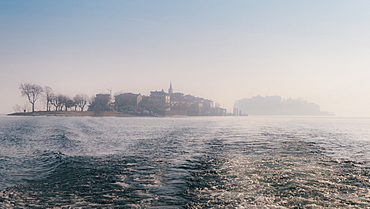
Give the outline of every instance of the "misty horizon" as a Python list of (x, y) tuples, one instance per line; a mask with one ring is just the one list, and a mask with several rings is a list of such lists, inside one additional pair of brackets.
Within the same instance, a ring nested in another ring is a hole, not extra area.
[(370, 96), (368, 92), (370, 88), (370, 1), (327, 0), (323, 1), (265, 0), (215, 0), (209, 1), (189, 0), (185, 1), (163, 0), (118, 1), (80, 0), (48, 1), (0, 0), (0, 96), (0, 208), (261, 208), (370, 208)]
[[(289, 98), (285, 99), (278, 95), (272, 96), (267, 96), (263, 97), (258, 95), (250, 98), (239, 99), (234, 101), (233, 109), (226, 109), (226, 112), (230, 115), (303, 115), (332, 116), (336, 114), (332, 112), (321, 111), (320, 105), (307, 101), (302, 98), (295, 99), (293, 98)], [(123, 91), (113, 92), (112, 89), (106, 89), (109, 93), (100, 92), (90, 96), (83, 93), (78, 94), (74, 97), (81, 95), (85, 97), (87, 109), (92, 103), (97, 95), (110, 95), (110, 99), (112, 103), (116, 102), (114, 97), (124, 94), (138, 94), (147, 97), (151, 94), (145, 95), (139, 92)], [(170, 92), (173, 93), (212, 101), (212, 98), (204, 98), (199, 95), (194, 95), (190, 93), (185, 93), (173, 89), (172, 81), (170, 82), (168, 91), (165, 91), (163, 87), (161, 90), (150, 90), (150, 93), (155, 92), (162, 92), (171, 95)], [(41, 94), (41, 98), (38, 98), (38, 104), (35, 105), (36, 111), (45, 111), (47, 97), (44, 90)], [(18, 104), (13, 107), (14, 112), (31, 112), (29, 103), (22, 106)], [(49, 88), (49, 94), (56, 96), (62, 96), (66, 97), (66, 101), (74, 98), (69, 95), (66, 95), (62, 93), (55, 93), (52, 88), (48, 86), (44, 88)], [(216, 102), (215, 106), (221, 106)], [(235, 111), (240, 111), (240, 113), (236, 113)]]
[(229, 110), (233, 109), (234, 101), (259, 95), (278, 95), (284, 98), (302, 98), (317, 104), (324, 110), (334, 112), (339, 116), (349, 116), (370, 117), (370, 97), (367, 96), (370, 74), (367, 56), (370, 45), (368, 41), (370, 15), (368, 11), (370, 3), (364, 2), (327, 1), (323, 2), (261, 1), (236, 1), (232, 3), (226, 1), (204, 2), (194, 1), (180, 2), (166, 1), (156, 2), (148, 1), (138, 2), (134, 1), (110, 2), (91, 1), (35, 2), (20, 2), (16, 0), (0, 2), (0, 22), (2, 50), (0, 51), (1, 67), (0, 86), (2, 90), (2, 100), (0, 104), (0, 113), (9, 113), (17, 103), (22, 106), (26, 103), (19, 93), (18, 88), (19, 83), (33, 83), (53, 86), (54, 91), (70, 95), (83, 92), (88, 95), (94, 95), (98, 92), (104, 93), (111, 89), (116, 92), (128, 90), (148, 95), (150, 89), (161, 89), (167, 86), (168, 81), (172, 81), (179, 90), (213, 100)]

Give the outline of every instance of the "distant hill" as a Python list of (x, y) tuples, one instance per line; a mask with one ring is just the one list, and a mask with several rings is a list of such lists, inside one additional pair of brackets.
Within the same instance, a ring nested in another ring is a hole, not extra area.
[(311, 116), (318, 115), (333, 115), (333, 113), (324, 112), (320, 110), (320, 106), (314, 103), (311, 103), (302, 99), (283, 99), (279, 96), (268, 96), (264, 97), (260, 96), (255, 96), (255, 97), (238, 100), (234, 103), (234, 108), (240, 111), (244, 114), (253, 115), (313, 115)]

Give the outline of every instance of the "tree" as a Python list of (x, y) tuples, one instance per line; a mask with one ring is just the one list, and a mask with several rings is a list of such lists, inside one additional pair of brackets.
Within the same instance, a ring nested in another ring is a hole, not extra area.
[(50, 96), (50, 104), (54, 106), (55, 107), (55, 111), (58, 111), (58, 109), (60, 105), (58, 99), (58, 97), (52, 93)]
[(68, 108), (76, 107), (75, 106), (75, 102), (73, 100), (69, 99), (68, 98), (65, 104), (65, 110), (66, 112)]
[(79, 94), (75, 96), (73, 100), (74, 100), (75, 104), (80, 108), (80, 111), (84, 111), (84, 109), (87, 103), (87, 99), (88, 100), (87, 96), (82, 94)]
[(44, 89), (46, 100), (46, 111), (50, 111), (50, 107), (52, 99), (53, 91), (51, 87), (47, 86), (45, 86)]
[(65, 106), (67, 101), (68, 101), (68, 97), (64, 95), (60, 94), (59, 93), (56, 97), (56, 95), (52, 94), (50, 98), (51, 98), (51, 102), (50, 102), (54, 107), (55, 105), (55, 111), (60, 111), (58, 110), (62, 111), (63, 107)]
[(68, 97), (64, 95), (60, 94), (59, 93), (58, 98), (60, 105), (60, 109), (62, 112), (63, 108), (64, 106), (66, 111), (67, 111), (67, 105)]
[(32, 112), (34, 112), (34, 107), (37, 100), (43, 91), (43, 88), (40, 86), (35, 84), (25, 83), (26, 84), (21, 84), (19, 88), (21, 91), (22, 96), (27, 96), (29, 102), (32, 106)]
[(94, 114), (98, 116), (99, 115), (100, 115), (105, 111), (110, 111), (110, 95), (108, 94), (97, 94), (93, 99), (93, 100), (89, 108), (92, 111), (94, 111)]

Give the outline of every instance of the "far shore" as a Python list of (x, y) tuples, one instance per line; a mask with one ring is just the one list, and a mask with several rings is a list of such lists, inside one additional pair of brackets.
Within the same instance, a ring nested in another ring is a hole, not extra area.
[(89, 116), (100, 117), (105, 116), (124, 117), (140, 117), (145, 116), (147, 117), (151, 115), (133, 115), (116, 112), (108, 111), (101, 112), (87, 111), (36, 111), (34, 112), (21, 112), (6, 114), (9, 116), (63, 116), (76, 117)]
[(84, 116), (93, 117), (168, 117), (175, 118), (194, 117), (201, 117), (203, 116), (199, 116), (177, 115), (157, 115), (141, 113), (135, 114), (127, 114), (118, 112), (110, 111), (99, 112), (89, 111), (40, 111), (37, 111), (33, 112), (19, 112), (7, 114), (5, 115), (10, 116), (51, 116), (72, 117), (86, 117)]

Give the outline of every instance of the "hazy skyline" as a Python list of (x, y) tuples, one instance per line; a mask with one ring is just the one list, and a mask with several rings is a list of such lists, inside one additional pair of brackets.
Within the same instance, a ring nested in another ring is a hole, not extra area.
[(175, 90), (210, 99), (231, 111), (235, 100), (257, 96), (271, 96), (278, 95), (284, 98), (301, 98), (320, 105), (322, 111), (334, 112), (339, 116), (370, 116), (370, 97), (367, 93), (370, 88), (370, 61), (368, 57), (370, 50), (370, 12), (370, 2), (337, 0), (323, 1), (264, 1), (256, 0), (220, 1), (94, 1), (0, 1), (0, 84), (1, 92), (0, 113), (11, 113), (15, 105), (25, 105), (27, 101), (18, 88), (21, 83), (32, 83), (53, 88), (54, 92), (72, 96), (82, 93), (92, 96), (98, 93), (109, 93), (108, 88), (112, 88), (113, 92), (133, 92), (148, 95), (151, 90), (167, 90), (171, 81)]

